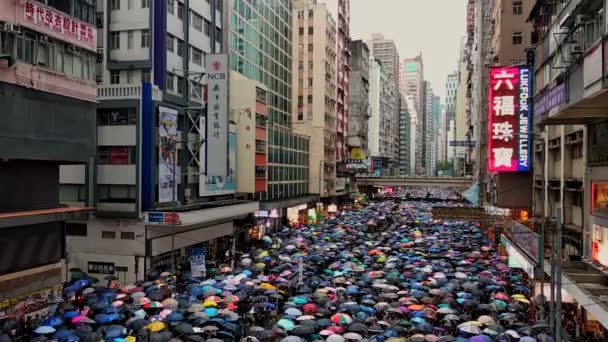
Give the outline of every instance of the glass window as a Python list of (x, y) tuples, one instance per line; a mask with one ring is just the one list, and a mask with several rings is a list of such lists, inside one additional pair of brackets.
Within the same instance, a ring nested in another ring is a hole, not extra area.
[(201, 50), (195, 47), (191, 46), (191, 56), (193, 63), (198, 65), (201, 66), (202, 66), (203, 60), (202, 54), (203, 56), (203, 54)]
[(102, 231), (102, 239), (115, 239), (116, 237), (116, 232), (114, 231)]
[(113, 84), (120, 84), (120, 71), (118, 70), (112, 70), (110, 73), (110, 83)]
[(167, 0), (167, 9), (168, 13), (173, 14), (174, 14), (175, 8), (175, 0)]
[(166, 87), (167, 85), (167, 90), (172, 91), (176, 90), (175, 89), (175, 77), (173, 74), (169, 73), (167, 73), (167, 82)]
[(144, 8), (149, 8), (150, 6), (150, 0), (141, 0), (141, 7)]
[(121, 239), (124, 240), (135, 240), (135, 233), (133, 232), (123, 232), (125, 231), (121, 232)]
[(183, 56), (183, 41), (176, 39), (177, 45), (177, 55), (181, 57)]
[(174, 45), (175, 38), (171, 35), (167, 35), (167, 43), (166, 41), (167, 49), (168, 51), (173, 52), (175, 51), (174, 48), (175, 43)]
[(185, 85), (184, 82), (184, 78), (179, 76), (177, 76), (177, 93), (182, 94), (184, 93), (184, 89)]
[(116, 10), (120, 10), (120, 1), (122, 0), (111, 0), (111, 10), (115, 11)]
[(49, 55), (49, 51), (50, 45), (44, 44), (38, 44), (37, 55), (37, 64), (41, 66), (48, 67), (50, 67)]
[(135, 31), (131, 30), (127, 32), (128, 40), (128, 44), (127, 48), (130, 49), (134, 48), (133, 47), (134, 36), (134, 32)]
[(515, 45), (521, 45), (523, 42), (523, 33), (521, 32), (514, 32), (512, 35), (512, 44)]
[(190, 12), (192, 13), (192, 24), (195, 29), (201, 32), (202, 32), (203, 28), (203, 19), (201, 16), (194, 12)]
[(144, 29), (146, 30), (141, 30), (141, 47), (144, 48), (148, 48), (150, 45), (150, 34), (148, 29)]
[(183, 16), (184, 6), (182, 3), (178, 2), (177, 9), (177, 16), (179, 20), (183, 20)]
[(523, 4), (521, 0), (514, 0), (513, 3), (513, 14), (516, 15), (521, 15), (523, 12)]
[(116, 50), (120, 49), (120, 31), (114, 31), (112, 32), (111, 33), (111, 48), (112, 50)]
[(142, 70), (142, 82), (150, 82), (150, 70)]

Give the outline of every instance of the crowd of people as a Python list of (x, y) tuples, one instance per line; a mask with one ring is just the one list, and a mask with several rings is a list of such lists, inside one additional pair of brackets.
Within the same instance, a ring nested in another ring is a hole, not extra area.
[(470, 222), (442, 221), (433, 219), (430, 210), (434, 202), (413, 199), (410, 193), (401, 200), (378, 200), (357, 209), (345, 210), (319, 222), (297, 228), (285, 228), (264, 237), (261, 243), (240, 255), (234, 269), (224, 265), (211, 279), (192, 278), (186, 270), (177, 274), (166, 272), (149, 274), (147, 281), (129, 285), (111, 281), (107, 284), (94, 283), (86, 274), (77, 271), (70, 285), (63, 289), (64, 301), (54, 306), (48, 318), (36, 325), (10, 318), (0, 322), (0, 341), (239, 341), (280, 341), (285, 342), (318, 341), (338, 342), (347, 341), (458, 341), (487, 342), (491, 341), (552, 342), (546, 323), (529, 314), (531, 290), (523, 276), (508, 267), (504, 257), (499, 256), (493, 242), (486, 238), (477, 224)]

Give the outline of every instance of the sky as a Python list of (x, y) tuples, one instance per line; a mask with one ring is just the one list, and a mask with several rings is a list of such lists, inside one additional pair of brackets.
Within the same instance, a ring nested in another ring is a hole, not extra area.
[[(366, 40), (370, 38), (372, 33), (382, 33), (386, 39), (394, 39), (401, 59), (415, 57), (418, 53), (422, 52), (424, 67), (424, 77), (431, 82), (435, 94), (441, 96), (444, 103), (446, 79), (448, 74), (457, 70), (457, 66), (461, 37), (465, 36), (466, 26), (466, 0), (351, 0), (351, 39), (355, 40), (359, 39)], [(335, 16), (337, 11), (337, 0), (318, 0), (327, 3), (328, 8)]]

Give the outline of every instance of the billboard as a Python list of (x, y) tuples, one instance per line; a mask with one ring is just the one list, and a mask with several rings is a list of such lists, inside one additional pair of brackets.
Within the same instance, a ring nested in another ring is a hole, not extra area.
[[(174, 174), (174, 169), (177, 164), (177, 148), (176, 144), (178, 113), (176, 110), (160, 106), (158, 107), (159, 115), (159, 178), (158, 185), (159, 189), (158, 202), (161, 203), (172, 202), (174, 198), (177, 200), (177, 188), (173, 183), (179, 176), (176, 169)], [(173, 197), (173, 189), (175, 189), (175, 197)]]
[(227, 155), (228, 134), (229, 130), (228, 123), (228, 63), (226, 54), (210, 54), (205, 56), (205, 66), (207, 73), (207, 83), (208, 95), (207, 110), (206, 155), (207, 159), (206, 172), (206, 176), (217, 176), (226, 177), (228, 168)]
[(208, 196), (232, 194), (236, 192), (236, 147), (237, 141), (236, 132), (229, 132), (228, 147), (229, 151), (228, 155), (229, 167), (227, 176), (209, 176), (211, 175), (204, 176), (204, 182), (200, 183), (199, 196)]
[(489, 171), (498, 172), (525, 172), (530, 171), (531, 153), (531, 147), (530, 137), (532, 124), (531, 119), (532, 115), (529, 104), (532, 100), (532, 75), (528, 66), (514, 66), (510, 67), (494, 67), (490, 69), (488, 139)]

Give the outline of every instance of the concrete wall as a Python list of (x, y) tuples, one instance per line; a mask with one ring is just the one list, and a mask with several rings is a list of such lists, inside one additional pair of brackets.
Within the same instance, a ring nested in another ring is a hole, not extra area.
[(95, 103), (74, 99), (32, 89), (28, 89), (0, 82), (0, 106), (4, 123), (0, 128), (0, 159), (17, 159), (74, 162), (87, 162), (91, 156), (95, 155), (96, 146), (95, 131), (96, 120), (95, 113)]

